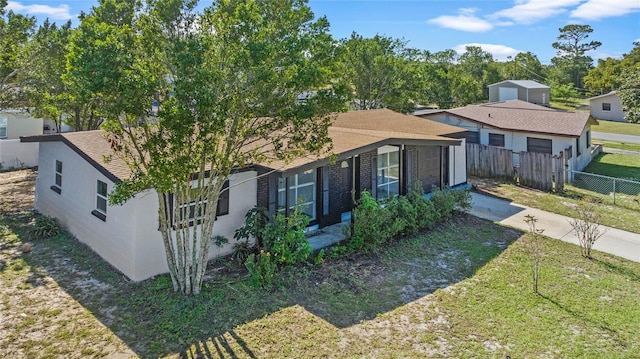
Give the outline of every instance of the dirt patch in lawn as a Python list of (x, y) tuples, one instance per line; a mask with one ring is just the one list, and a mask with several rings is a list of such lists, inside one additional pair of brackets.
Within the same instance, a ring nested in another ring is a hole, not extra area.
[(31, 210), (34, 205), (34, 191), (35, 179), (37, 175), (37, 171), (32, 169), (25, 169), (16, 171), (4, 172), (0, 172), (0, 214), (6, 214), (27, 211)]

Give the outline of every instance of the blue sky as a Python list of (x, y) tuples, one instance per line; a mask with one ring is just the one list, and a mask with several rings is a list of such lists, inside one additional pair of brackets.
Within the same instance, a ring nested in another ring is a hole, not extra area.
[[(640, 0), (444, 0), (310, 0), (309, 5), (317, 16), (326, 15), (331, 25), (331, 31), (335, 38), (346, 38), (354, 31), (368, 38), (378, 33), (407, 40), (409, 46), (434, 52), (452, 48), (460, 53), (468, 43), (479, 46), (493, 54), (496, 59), (503, 60), (520, 52), (532, 51), (543, 64), (548, 64), (555, 53), (551, 45), (559, 34), (558, 29), (568, 24), (589, 24), (594, 30), (588, 40), (599, 40), (603, 45), (590, 55), (595, 59), (610, 57), (618, 58), (632, 49), (634, 41), (640, 41)], [(69, 0), (50, 1), (46, 0), (9, 1), (8, 8), (20, 13), (33, 15), (42, 20), (47, 17), (54, 21), (63, 21), (76, 18), (81, 11), (88, 12), (92, 6), (97, 5), (97, 1)], [(200, 0), (201, 5), (210, 3)]]

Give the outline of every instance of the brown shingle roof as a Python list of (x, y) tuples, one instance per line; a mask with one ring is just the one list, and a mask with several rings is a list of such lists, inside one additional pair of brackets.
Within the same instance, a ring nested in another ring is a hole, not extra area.
[[(500, 129), (505, 130), (540, 133), (573, 137), (579, 137), (589, 121), (593, 124), (598, 123), (591, 119), (589, 113), (578, 113), (552, 109), (519, 100), (511, 100), (509, 101), (476, 105), (469, 105), (464, 107), (440, 111), (436, 114), (447, 113), (476, 122)], [(424, 116), (428, 118), (429, 114)]]
[[(448, 135), (463, 132), (461, 128), (423, 119), (415, 116), (406, 115), (385, 109), (377, 110), (355, 111), (338, 114), (333, 124), (329, 129), (329, 135), (333, 143), (333, 153), (339, 156), (348, 157), (368, 149), (376, 148), (385, 144), (414, 142), (421, 143), (427, 141), (437, 145), (451, 145), (458, 144), (460, 140), (444, 137)], [(115, 182), (130, 176), (131, 172), (124, 162), (115, 156), (108, 162), (104, 161), (105, 156), (112, 155), (112, 150), (100, 130), (27, 137), (23, 138), (23, 142), (37, 142), (60, 141), (65, 143), (106, 176)], [(276, 160), (259, 165), (285, 172), (320, 161), (329, 161), (315, 156), (305, 156), (293, 160), (287, 163)]]

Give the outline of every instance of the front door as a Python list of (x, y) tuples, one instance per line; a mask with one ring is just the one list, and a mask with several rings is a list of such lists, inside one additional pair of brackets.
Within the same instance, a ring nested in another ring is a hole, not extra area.
[(340, 202), (339, 201), (340, 214), (351, 211), (352, 207), (352, 181), (353, 163), (352, 158), (345, 160), (340, 162), (340, 166), (338, 179), (339, 183), (337, 184), (340, 192), (338, 197)]

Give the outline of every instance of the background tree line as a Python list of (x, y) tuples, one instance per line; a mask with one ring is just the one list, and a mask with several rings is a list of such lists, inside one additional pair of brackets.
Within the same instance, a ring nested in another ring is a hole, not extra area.
[[(530, 79), (552, 86), (552, 97), (562, 99), (596, 95), (633, 86), (633, 79), (637, 74), (640, 61), (640, 43), (634, 43), (634, 48), (620, 59), (613, 58), (599, 59), (594, 67), (593, 59), (586, 54), (602, 45), (599, 41), (587, 41), (593, 30), (589, 25), (567, 25), (559, 30), (558, 41), (551, 44), (558, 52), (549, 65), (543, 65), (534, 53), (528, 52), (508, 57), (507, 61), (496, 61), (490, 53), (477, 46), (468, 46), (462, 54), (450, 49), (434, 52), (408, 47), (406, 41), (381, 35), (366, 38), (356, 33), (345, 39), (331, 39), (336, 49), (326, 54), (341, 68), (335, 72), (333, 82), (341, 84), (350, 96), (349, 104), (352, 109), (390, 108), (402, 112), (410, 112), (417, 105), (437, 106), (441, 108), (451, 108), (489, 100), (487, 85), (507, 79)], [(86, 14), (80, 14), (80, 25), (73, 29), (70, 21), (60, 26), (47, 20), (38, 25), (36, 18), (4, 11), (6, 0), (0, 0), (0, 108), (28, 108), (37, 116), (64, 122), (76, 130), (97, 129), (104, 122), (103, 96), (93, 91), (91, 82), (80, 81), (87, 76), (108, 82), (114, 74), (107, 66), (105, 56), (125, 56), (111, 51), (106, 43), (97, 46), (96, 37), (100, 36), (106, 39), (119, 29), (108, 29)], [(126, 20), (119, 4), (134, 3), (132, 0), (102, 2), (96, 9), (96, 15), (104, 23), (118, 23)]]

